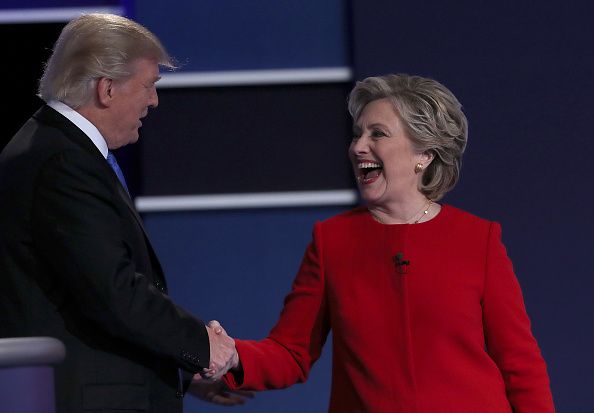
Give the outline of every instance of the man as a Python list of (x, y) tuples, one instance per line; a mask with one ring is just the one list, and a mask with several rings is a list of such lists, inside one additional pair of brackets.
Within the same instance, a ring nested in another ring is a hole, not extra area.
[(57, 412), (116, 411), (178, 412), (182, 410), (182, 395), (193, 374), (207, 370), (223, 372), (238, 361), (232, 338), (215, 331), (173, 303), (169, 297), (163, 272), (127, 191), (124, 180), (111, 151), (137, 141), (139, 128), (150, 107), (157, 107), (158, 100), (155, 84), (159, 79), (159, 66), (173, 67), (169, 56), (157, 38), (146, 28), (126, 18), (107, 14), (88, 14), (75, 19), (64, 27), (41, 78), (39, 91), (46, 104), (30, 118), (0, 154), (0, 249), (0, 337), (51, 336), (63, 340), (67, 351), (65, 362), (56, 367), (56, 394)]

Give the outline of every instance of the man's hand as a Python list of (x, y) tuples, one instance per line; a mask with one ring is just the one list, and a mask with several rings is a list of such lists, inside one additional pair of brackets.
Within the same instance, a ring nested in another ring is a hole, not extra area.
[(200, 374), (196, 374), (193, 379), (188, 389), (187, 393), (205, 401), (221, 405), (230, 406), (241, 405), (245, 403), (247, 399), (254, 397), (254, 393), (249, 391), (236, 390), (236, 391), (229, 390), (223, 381), (214, 381), (201, 377)]
[(235, 344), (233, 338), (229, 337), (218, 321), (214, 320), (209, 322), (206, 328), (209, 336), (210, 352), (210, 362), (209, 369), (205, 369), (202, 375), (210, 379), (218, 380), (229, 370), (238, 366), (239, 362), (239, 357), (235, 348)]

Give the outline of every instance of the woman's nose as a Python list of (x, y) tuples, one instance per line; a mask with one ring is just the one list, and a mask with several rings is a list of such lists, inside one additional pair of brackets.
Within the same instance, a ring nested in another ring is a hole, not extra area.
[(351, 145), (351, 149), (352, 153), (356, 155), (361, 154), (367, 153), (369, 149), (368, 142), (368, 141), (365, 136), (360, 136), (352, 141)]

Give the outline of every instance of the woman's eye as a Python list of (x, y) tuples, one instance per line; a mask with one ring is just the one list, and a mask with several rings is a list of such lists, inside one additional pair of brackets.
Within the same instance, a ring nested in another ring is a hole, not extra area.
[(386, 136), (386, 135), (383, 131), (379, 130), (373, 130), (371, 134), (371, 135), (373, 138), (377, 138)]

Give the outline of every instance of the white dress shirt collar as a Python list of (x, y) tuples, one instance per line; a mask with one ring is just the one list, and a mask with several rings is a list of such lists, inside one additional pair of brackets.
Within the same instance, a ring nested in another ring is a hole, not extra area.
[(88, 120), (78, 112), (62, 102), (55, 100), (51, 100), (46, 104), (64, 116), (77, 126), (83, 133), (85, 133), (102, 154), (104, 158), (107, 158), (108, 152), (108, 147), (104, 138), (96, 127)]

